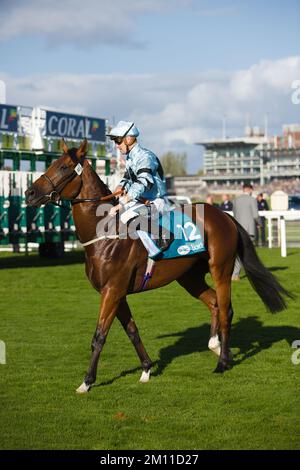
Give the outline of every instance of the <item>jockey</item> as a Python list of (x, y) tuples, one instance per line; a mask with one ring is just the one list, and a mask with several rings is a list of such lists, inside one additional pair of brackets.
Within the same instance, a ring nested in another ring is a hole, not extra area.
[[(119, 204), (113, 207), (109, 214), (113, 216), (122, 209), (121, 222), (126, 223), (139, 215), (139, 208), (144, 207), (144, 202), (147, 201), (154, 205), (157, 212), (162, 213), (169, 211), (169, 203), (166, 197), (166, 184), (162, 167), (158, 157), (150, 151), (141, 147), (137, 141), (140, 132), (133, 122), (123, 121), (119, 121), (117, 125), (111, 129), (108, 135), (122, 155), (126, 156), (126, 164), (125, 173), (116, 190), (123, 190), (123, 194), (119, 200)], [(170, 245), (170, 241), (162, 237), (158, 240), (154, 240), (158, 247), (157, 254), (165, 249)], [(144, 231), (142, 239), (144, 245), (145, 237), (146, 233)], [(149, 247), (149, 242), (146, 247)]]

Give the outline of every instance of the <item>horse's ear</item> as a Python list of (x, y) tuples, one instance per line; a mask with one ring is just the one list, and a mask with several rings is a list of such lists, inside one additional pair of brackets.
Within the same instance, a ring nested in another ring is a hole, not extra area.
[(62, 149), (65, 154), (67, 154), (69, 150), (65, 140), (63, 139), (62, 138), (61, 147)]
[(87, 139), (84, 139), (80, 146), (77, 150), (76, 154), (77, 158), (80, 158), (86, 155), (88, 151), (88, 143)]

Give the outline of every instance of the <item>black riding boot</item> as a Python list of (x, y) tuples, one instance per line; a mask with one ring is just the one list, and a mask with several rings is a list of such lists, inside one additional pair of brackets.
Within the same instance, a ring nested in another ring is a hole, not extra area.
[(171, 244), (174, 239), (174, 234), (170, 233), (168, 237), (169, 238), (160, 237), (160, 238), (155, 240), (155, 243), (157, 246), (162, 252), (167, 250)]

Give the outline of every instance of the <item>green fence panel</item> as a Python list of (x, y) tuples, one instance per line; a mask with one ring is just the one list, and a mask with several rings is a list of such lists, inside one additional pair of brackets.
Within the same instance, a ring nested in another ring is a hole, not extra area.
[(44, 217), (44, 211), (42, 207), (35, 207), (27, 206), (26, 210), (27, 232), (27, 241), (30, 242), (40, 243), (44, 242), (44, 234), (45, 230)]
[(10, 243), (15, 244), (24, 243), (26, 240), (26, 232), (27, 228), (26, 223), (26, 205), (24, 199), (20, 196), (10, 196), (9, 199), (10, 204), (8, 210), (9, 232), (9, 237)]
[(62, 239), (65, 241), (71, 241), (76, 240), (76, 236), (74, 222), (73, 218), (72, 213), (71, 205), (65, 201), (64, 203), (64, 207), (61, 208), (60, 216), (61, 218), (61, 227)]
[(3, 196), (0, 196), (0, 244), (5, 245), (9, 243), (9, 220), (8, 216), (9, 200)]
[(61, 237), (60, 214), (60, 208), (51, 204), (44, 205), (44, 213), (45, 235), (45, 242), (61, 242)]

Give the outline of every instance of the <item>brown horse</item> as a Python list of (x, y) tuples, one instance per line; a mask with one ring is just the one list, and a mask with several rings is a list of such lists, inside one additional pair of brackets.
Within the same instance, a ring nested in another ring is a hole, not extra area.
[[(96, 226), (99, 221), (96, 211), (101, 201), (112, 197), (108, 187), (104, 184), (85, 158), (87, 151), (87, 140), (77, 148), (69, 149), (63, 141), (63, 155), (54, 162), (41, 177), (37, 179), (26, 192), (27, 205), (36, 206), (64, 199), (72, 200), (72, 210), (78, 236), (82, 243), (91, 242), (85, 246), (86, 274), (93, 286), (102, 296), (98, 322), (92, 341), (92, 355), (88, 372), (81, 386), (77, 389), (77, 393), (85, 393), (90, 389), (96, 378), (98, 360), (114, 318), (118, 318), (134, 346), (141, 362), (143, 372), (140, 380), (144, 382), (148, 381), (152, 363), (141, 340), (126, 299), (126, 295), (139, 292), (144, 276), (148, 258), (147, 253), (140, 239), (99, 239), (96, 235)], [(268, 309), (273, 312), (283, 310), (286, 306), (283, 295), (290, 295), (263, 265), (257, 256), (249, 235), (235, 220), (215, 207), (205, 204), (204, 209), (204, 227), (206, 251), (192, 256), (156, 262), (155, 273), (147, 285), (147, 290), (163, 286), (175, 280), (194, 297), (204, 302), (211, 312), (211, 328), (209, 348), (220, 356), (215, 372), (224, 372), (230, 365), (229, 335), (233, 313), (231, 302), (231, 277), (236, 256), (240, 257), (250, 282)], [(215, 290), (209, 287), (205, 281), (205, 276), (209, 271), (215, 284)], [(197, 211), (197, 205), (192, 205), (194, 219), (201, 224), (200, 216)]]

